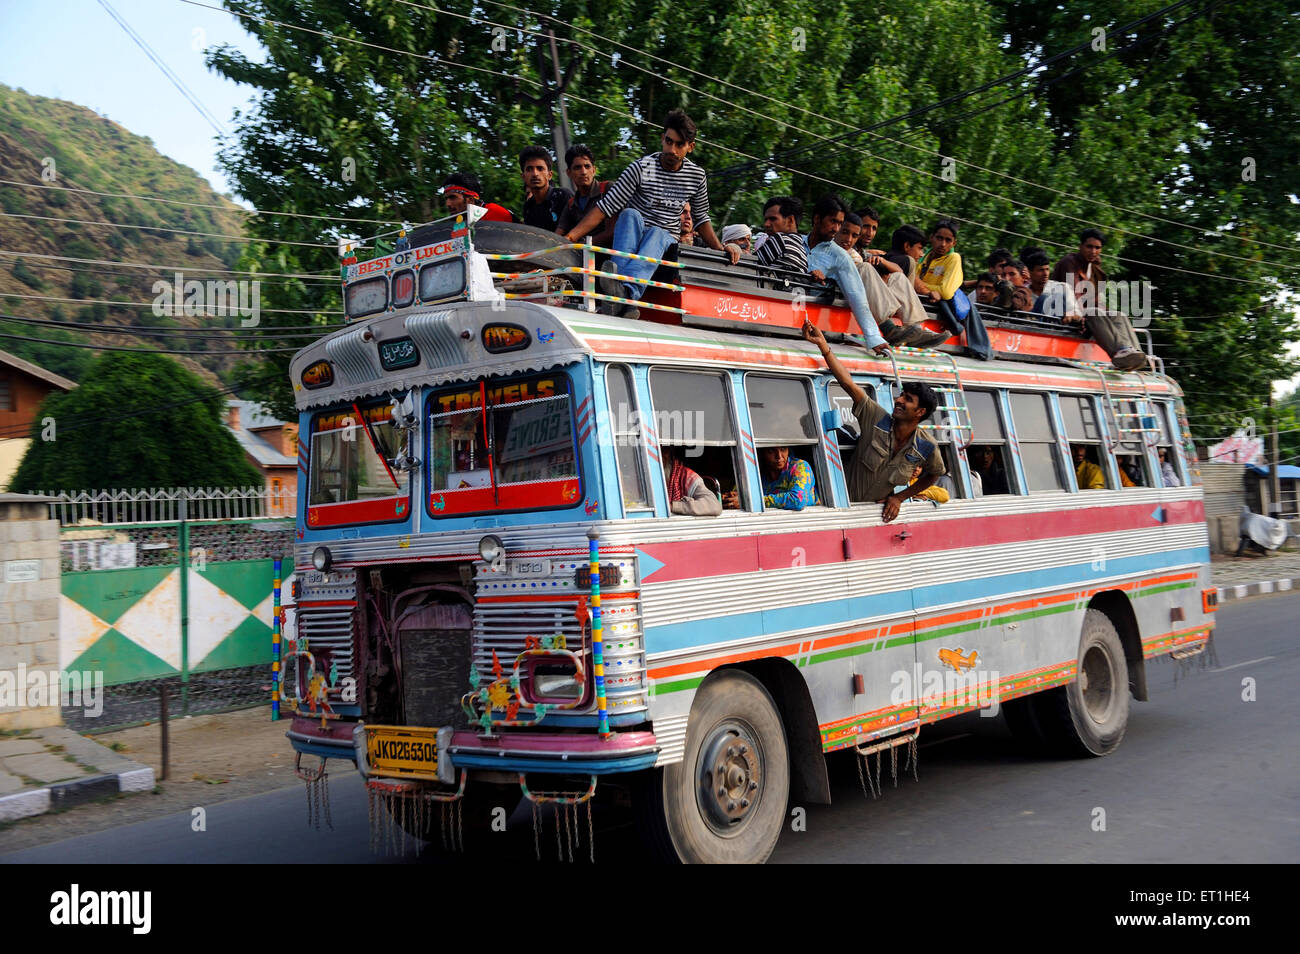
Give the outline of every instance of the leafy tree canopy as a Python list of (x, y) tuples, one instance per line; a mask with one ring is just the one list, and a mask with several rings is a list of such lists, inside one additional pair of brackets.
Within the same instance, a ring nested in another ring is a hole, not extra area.
[(42, 404), (32, 428), (32, 442), (12, 480), (11, 488), (17, 491), (42, 491), (171, 487), (231, 488), (261, 485), (262, 479), (222, 421), (222, 398), (202, 380), (168, 357), (154, 354), (108, 353), (95, 360), (75, 390), (50, 394)]
[[(257, 238), (240, 267), (330, 276), (338, 264), (331, 250), (286, 244), (374, 234), (386, 226), (344, 222), (343, 216), (418, 223), (438, 215), (437, 193), (446, 173), (469, 168), (481, 175), (487, 198), (517, 207), (523, 196), (515, 157), (525, 144), (552, 144), (557, 67), (575, 140), (593, 147), (602, 179), (615, 177), (629, 161), (656, 148), (662, 114), (680, 105), (697, 120), (701, 137), (693, 157), (708, 170), (715, 220), (758, 222), (763, 197), (787, 191), (808, 199), (828, 190), (879, 209), (884, 234), (906, 221), (926, 227), (939, 213), (963, 219), (958, 247), (973, 268), (995, 246), (1044, 246), (1054, 258), (1075, 247), (1080, 229), (1095, 224), (1106, 232), (1105, 264), (1113, 277), (1152, 283), (1152, 332), (1170, 370), (1186, 388), (1200, 438), (1239, 419), (1243, 406), (1262, 406), (1272, 382), (1297, 370), (1283, 346), (1300, 335), (1283, 306), (1300, 288), (1300, 265), (1289, 254), (1300, 226), (1293, 171), (1300, 144), (1300, 19), (1274, 0), (1179, 2), (1103, 0), (1080, 7), (1021, 0), (939, 0), (888, 8), (847, 0), (725, 0), (694, 8), (667, 0), (534, 0), (529, 5), (457, 0), (437, 5), (379, 0), (227, 0), (228, 9), (265, 18), (244, 23), (265, 49), (261, 62), (224, 47), (209, 53), (211, 66), (257, 92), (222, 160), (241, 193), (259, 208), (339, 217), (333, 221), (267, 216), (250, 222)], [(310, 309), (333, 321), (340, 308), (337, 283), (300, 281), (265, 289), (268, 307)], [(240, 378), (279, 414), (291, 414), (286, 357), (267, 355)], [(559, 63), (548, 58), (553, 31)]]

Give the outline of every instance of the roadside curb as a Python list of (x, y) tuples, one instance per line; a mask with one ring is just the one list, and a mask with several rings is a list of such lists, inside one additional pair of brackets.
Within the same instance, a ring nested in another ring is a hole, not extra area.
[(1278, 579), (1257, 581), (1251, 583), (1227, 585), (1218, 588), (1218, 599), (1219, 603), (1263, 595), (1294, 590), (1300, 591), (1300, 577), (1291, 577)]
[(8, 822), (78, 805), (114, 794), (153, 790), (155, 784), (153, 768), (126, 761), (121, 771), (88, 776), (57, 783), (38, 789), (30, 789), (0, 797), (0, 823)]

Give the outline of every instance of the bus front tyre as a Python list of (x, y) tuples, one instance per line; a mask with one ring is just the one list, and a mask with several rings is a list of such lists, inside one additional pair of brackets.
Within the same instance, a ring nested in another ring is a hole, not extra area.
[(663, 859), (692, 863), (763, 863), (771, 853), (781, 833), (789, 794), (790, 777), (787, 742), (781, 717), (769, 693), (757, 679), (741, 671), (727, 670), (710, 677), (700, 688), (692, 705), (683, 760), (655, 771), (648, 780), (643, 829), (652, 850)]
[(1045, 693), (1039, 710), (1043, 727), (1054, 749), (1063, 754), (1079, 756), (1104, 756), (1118, 748), (1126, 731), (1129, 712), (1129, 678), (1125, 653), (1116, 628), (1108, 616), (1099, 609), (1088, 609), (1085, 615), (1078, 656), (1077, 678), (1066, 686)]

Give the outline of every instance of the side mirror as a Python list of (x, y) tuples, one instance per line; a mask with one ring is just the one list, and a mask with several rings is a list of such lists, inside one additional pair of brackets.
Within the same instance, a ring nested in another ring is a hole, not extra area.
[(395, 426), (404, 430), (411, 430), (418, 426), (416, 411), (416, 393), (413, 389), (401, 398), (391, 395), (391, 416)]

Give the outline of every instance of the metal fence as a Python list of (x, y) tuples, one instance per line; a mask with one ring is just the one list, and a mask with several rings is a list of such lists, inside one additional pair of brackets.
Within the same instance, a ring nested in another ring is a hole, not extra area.
[(173, 524), (181, 522), (287, 518), (296, 514), (296, 490), (274, 491), (266, 486), (229, 489), (182, 488), (35, 492), (56, 499), (48, 504), (51, 517), (65, 527), (89, 524)]

